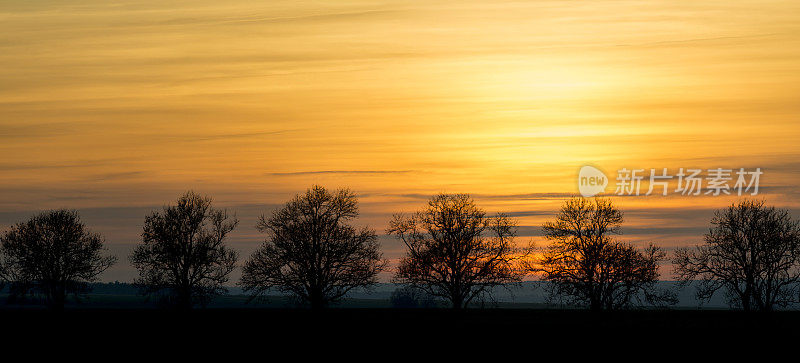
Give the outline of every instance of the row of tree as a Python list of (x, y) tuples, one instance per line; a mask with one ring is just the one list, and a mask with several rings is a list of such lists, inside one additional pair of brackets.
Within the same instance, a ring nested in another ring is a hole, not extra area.
[[(653, 244), (642, 250), (619, 240), (624, 213), (606, 199), (573, 198), (565, 202), (554, 221), (546, 222), (542, 228), (549, 245), (539, 249), (531, 244), (520, 248), (515, 242), (518, 223), (504, 214), (489, 216), (466, 194), (437, 194), (424, 209), (409, 215), (395, 214), (386, 231), (403, 242), (407, 251), (394, 272), (394, 281), (406, 285), (402, 290), (409, 296), (446, 301), (457, 310), (488, 297), (494, 288), (521, 281), (527, 274), (536, 274), (546, 281), (551, 299), (601, 310), (645, 305), (666, 306), (677, 302), (675, 291), (658, 287), (659, 265), (668, 260), (665, 251)], [(269, 235), (260, 248), (245, 261), (239, 285), (254, 299), (277, 291), (288, 293), (316, 309), (337, 302), (355, 288), (368, 288), (378, 282), (378, 274), (387, 269), (374, 229), (352, 225), (359, 213), (356, 195), (347, 189), (332, 191), (315, 185), (270, 215), (261, 215), (256, 228)], [(676, 275), (683, 285), (696, 282), (698, 298), (708, 299), (719, 290), (726, 294), (731, 305), (747, 310), (770, 310), (798, 302), (800, 271), (800, 228), (787, 211), (766, 206), (760, 201), (745, 200), (717, 212), (701, 246), (677, 249), (672, 260)], [(226, 236), (237, 227), (239, 221), (225, 210), (212, 208), (210, 199), (189, 191), (174, 204), (146, 216), (140, 243), (129, 258), (140, 274), (135, 281), (144, 293), (183, 310), (207, 303), (212, 297), (226, 292), (225, 286), (239, 256), (225, 244)], [(42, 295), (52, 309), (62, 309), (68, 295), (86, 293), (89, 285), (117, 260), (114, 256), (106, 256), (103, 237), (88, 230), (75, 211), (59, 210), (41, 213), (8, 229), (0, 237), (0, 279), (9, 286), (10, 297), (17, 299), (32, 295)]]

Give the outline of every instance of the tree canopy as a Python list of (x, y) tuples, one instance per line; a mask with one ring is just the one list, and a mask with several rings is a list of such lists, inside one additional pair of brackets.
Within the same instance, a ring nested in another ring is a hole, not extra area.
[(674, 262), (677, 277), (686, 285), (698, 278), (697, 295), (701, 300), (709, 300), (715, 292), (722, 290), (726, 295), (730, 304), (746, 310), (770, 311), (779, 306), (787, 306), (798, 301), (798, 282), (800, 278), (800, 228), (797, 221), (792, 219), (788, 211), (765, 206), (763, 201), (744, 200), (717, 212), (711, 222), (712, 227), (704, 237), (704, 244), (693, 248), (682, 248), (676, 251)]
[(68, 294), (79, 295), (88, 291), (88, 284), (97, 280), (100, 274), (116, 262), (116, 257), (103, 255), (106, 250), (103, 237), (88, 230), (76, 211), (68, 210), (53, 210), (38, 214), (26, 221), (13, 226), (0, 237), (0, 277), (10, 283), (10, 291), (13, 297), (21, 297), (30, 294), (43, 294), (50, 308), (62, 310)]
[(238, 256), (235, 251), (225, 245), (226, 236), (238, 225), (238, 220), (225, 211), (212, 208), (211, 199), (189, 191), (178, 199), (175, 206), (166, 206), (160, 211), (155, 211), (145, 218), (142, 236), (142, 243), (136, 247), (129, 259), (139, 272), (139, 276), (135, 281), (147, 295), (159, 295), (165, 298), (164, 302), (181, 309), (188, 309), (197, 304), (204, 305), (214, 296), (227, 291), (224, 285), (235, 266)]
[(608, 200), (599, 198), (591, 199), (576, 197), (565, 202), (554, 221), (546, 222), (542, 227), (546, 240), (550, 243), (544, 250), (539, 259), (530, 265), (530, 271), (540, 273), (544, 280), (549, 281), (550, 296), (570, 304), (587, 305), (593, 310), (611, 310), (630, 306), (635, 303), (660, 305), (674, 303), (676, 299), (673, 293), (655, 287), (659, 277), (658, 264), (666, 258), (666, 252), (651, 244), (643, 250), (617, 240), (612, 236), (621, 234), (623, 213)]
[(395, 281), (420, 289), (428, 294), (448, 301), (455, 310), (469, 306), (477, 298), (489, 296), (493, 287), (520, 281), (525, 272), (518, 267), (522, 251), (515, 247), (516, 223), (506, 215), (487, 216), (485, 211), (477, 207), (468, 194), (440, 194), (430, 199), (426, 208), (411, 215), (396, 214), (386, 232), (397, 236), (406, 246), (406, 255), (401, 259), (395, 275)]
[(331, 192), (320, 186), (314, 186), (292, 200), (269, 216), (262, 215), (257, 225), (258, 230), (268, 234), (268, 238), (244, 265), (240, 285), (255, 298), (272, 289), (289, 293), (317, 310), (338, 301), (354, 288), (366, 288), (378, 282), (377, 274), (385, 268), (386, 262), (382, 257), (375, 232), (367, 227), (357, 227), (352, 224), (358, 216), (358, 203), (355, 194), (350, 190), (342, 189)]

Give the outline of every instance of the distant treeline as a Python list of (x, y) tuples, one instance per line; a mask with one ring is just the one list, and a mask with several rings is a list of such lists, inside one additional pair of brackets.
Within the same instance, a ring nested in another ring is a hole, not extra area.
[[(87, 292), (90, 294), (123, 295), (141, 295), (141, 289), (136, 285), (129, 283), (116, 281), (114, 282), (96, 282), (88, 283), (88, 287)], [(8, 294), (12, 291), (8, 283), (0, 290), (0, 294)]]
[[(422, 308), (446, 308), (445, 302), (441, 300), (427, 299), (420, 295), (415, 296), (407, 294), (407, 287), (401, 284), (383, 282), (370, 287), (353, 290), (343, 299), (332, 307), (341, 308), (361, 307)], [(113, 302), (117, 307), (138, 308), (150, 308), (159, 307), (159, 301), (143, 296), (139, 287), (131, 283), (115, 281), (90, 283), (87, 294), (76, 296), (68, 296), (66, 306), (83, 309), (106, 308)], [(493, 299), (481, 301), (470, 306), (488, 308), (518, 308), (557, 309), (578, 307), (552, 301), (548, 295), (548, 281), (524, 281), (519, 283), (496, 287), (491, 292)], [(250, 301), (240, 288), (231, 285), (227, 294), (212, 300), (206, 307), (213, 308), (279, 308), (298, 307), (297, 301), (290, 295), (274, 289), (268, 292), (258, 301)], [(688, 288), (678, 290), (680, 282), (674, 281), (660, 281), (656, 284), (662, 289), (677, 289), (678, 303), (673, 307), (682, 309), (698, 307), (699, 302), (694, 291), (695, 286), (690, 284)], [(0, 290), (0, 310), (6, 307), (15, 308), (25, 305), (39, 305), (47, 301), (33, 298), (15, 301), (10, 304), (1, 302), (8, 294), (8, 286)], [(703, 302), (702, 307), (706, 309), (719, 309), (728, 307), (724, 298), (721, 294), (710, 300)]]
[[(554, 218), (542, 225), (547, 246), (520, 245), (516, 241), (517, 221), (502, 213), (489, 215), (466, 194), (440, 194), (432, 197), (422, 209), (411, 214), (394, 214), (385, 233), (398, 237), (407, 250), (393, 271), (395, 288), (390, 297), (392, 307), (450, 307), (454, 309), (491, 305), (498, 290), (518, 285), (528, 275), (542, 279), (547, 304), (609, 310), (648, 307), (668, 308), (676, 304), (681, 290), (689, 285), (701, 303), (721, 293), (731, 307), (745, 310), (769, 311), (778, 308), (790, 308), (800, 301), (800, 228), (787, 211), (764, 205), (763, 201), (744, 199), (716, 212), (702, 245), (679, 249), (671, 256), (655, 244), (640, 249), (617, 238), (622, 232), (623, 212), (608, 199), (575, 197), (566, 200)], [(226, 210), (213, 208), (211, 199), (190, 191), (170, 205), (145, 216), (141, 242), (128, 258), (140, 274), (133, 283), (97, 284), (100, 275), (118, 259), (107, 254), (104, 237), (89, 230), (74, 210), (45, 211), (11, 227), (0, 235), (0, 279), (10, 302), (38, 301), (55, 310), (63, 309), (69, 296), (79, 298), (94, 290), (94, 295), (143, 295), (163, 306), (183, 310), (206, 305), (215, 297), (226, 294), (230, 273), (236, 268), (240, 254), (226, 245), (226, 237), (240, 222)], [(330, 191), (317, 185), (298, 195), (275, 212), (261, 216), (255, 228), (268, 236), (259, 249), (245, 260), (238, 285), (251, 301), (277, 292), (313, 309), (321, 309), (378, 284), (377, 274), (388, 269), (388, 261), (383, 258), (375, 230), (354, 225), (359, 213), (356, 195), (348, 189)], [(659, 282), (659, 266), (668, 260), (674, 264), (679, 284), (667, 288)]]

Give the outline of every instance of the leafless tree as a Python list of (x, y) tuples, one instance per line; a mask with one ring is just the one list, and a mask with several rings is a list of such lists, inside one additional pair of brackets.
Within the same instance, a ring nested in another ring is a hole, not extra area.
[(493, 287), (520, 281), (525, 273), (518, 265), (524, 251), (515, 247), (516, 223), (505, 215), (499, 214), (493, 217), (487, 217), (485, 211), (477, 207), (468, 194), (440, 194), (431, 199), (426, 208), (409, 216), (400, 214), (394, 216), (386, 233), (396, 235), (407, 247), (406, 255), (401, 260), (395, 276), (395, 281), (420, 289), (432, 296), (447, 300), (455, 310), (465, 308), (476, 299), (487, 296)]
[(255, 298), (263, 295), (271, 289), (289, 293), (310, 305), (312, 309), (319, 309), (338, 301), (354, 288), (369, 287), (377, 282), (377, 274), (386, 267), (375, 232), (367, 227), (358, 228), (349, 224), (358, 216), (357, 198), (351, 190), (343, 189), (331, 192), (320, 186), (314, 186), (288, 203), (269, 217), (262, 215), (257, 226), (258, 230), (269, 234), (268, 238), (245, 264), (240, 285)]
[(147, 295), (165, 294), (171, 304), (180, 309), (188, 309), (197, 304), (205, 305), (213, 296), (226, 292), (224, 285), (237, 260), (237, 253), (225, 245), (225, 237), (238, 225), (238, 220), (233, 216), (229, 216), (226, 210), (212, 209), (210, 198), (204, 197), (190, 191), (179, 198), (176, 206), (165, 206), (162, 211), (155, 211), (145, 218), (142, 242), (134, 251), (130, 258), (131, 262), (139, 270), (139, 276), (135, 281)]
[(598, 198), (590, 199), (576, 197), (565, 202), (554, 222), (546, 222), (543, 226), (544, 236), (550, 243), (544, 250), (539, 259), (529, 265), (532, 272), (541, 274), (544, 280), (550, 282), (549, 286), (551, 297), (573, 304), (586, 305), (593, 310), (608, 310), (629, 307), (636, 303), (662, 305), (677, 302), (674, 293), (657, 288), (659, 262), (666, 258), (665, 252), (652, 244), (643, 250), (614, 239), (613, 235), (621, 234), (621, 226), (624, 214), (608, 200)]
[(14, 226), (0, 236), (0, 276), (11, 285), (11, 291), (14, 296), (25, 295), (30, 293), (43, 294), (50, 309), (62, 310), (68, 294), (80, 294), (88, 291), (88, 284), (97, 280), (100, 274), (117, 261), (115, 256), (102, 256), (105, 250), (103, 237), (88, 230), (76, 211), (64, 210), (56, 210), (41, 213), (24, 222)]
[(763, 201), (744, 200), (716, 213), (711, 222), (713, 226), (704, 237), (705, 243), (694, 248), (683, 248), (678, 250), (674, 259), (675, 273), (685, 285), (698, 278), (697, 296), (702, 300), (708, 300), (716, 291), (723, 290), (732, 306), (737, 306), (746, 311), (768, 311), (797, 302), (798, 284), (800, 277), (800, 229), (797, 222), (792, 219), (788, 211), (765, 206)]

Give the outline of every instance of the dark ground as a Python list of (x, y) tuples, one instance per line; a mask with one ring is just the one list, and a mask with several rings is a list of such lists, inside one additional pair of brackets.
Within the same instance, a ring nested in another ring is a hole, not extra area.
[[(154, 349), (190, 349), (194, 355), (212, 352), (248, 352), (254, 349), (279, 349), (314, 342), (328, 343), (341, 353), (365, 343), (394, 346), (392, 352), (401, 353), (410, 345), (436, 345), (443, 341), (456, 342), (463, 352), (480, 352), (502, 346), (543, 347), (605, 342), (631, 347), (630, 342), (641, 342), (636, 348), (655, 349), (666, 357), (684, 349), (687, 343), (712, 347), (718, 342), (725, 342), (726, 349), (739, 348), (738, 342), (769, 341), (790, 341), (793, 350), (800, 337), (800, 311), (781, 311), (765, 314), (718, 309), (677, 308), (670, 310), (640, 310), (598, 313), (579, 309), (561, 309), (539, 303), (501, 303), (487, 307), (455, 311), (446, 308), (428, 309), (397, 309), (386, 299), (351, 298), (336, 306), (320, 312), (298, 307), (290, 298), (275, 296), (255, 303), (240, 295), (219, 296), (206, 308), (183, 313), (157, 307), (155, 302), (138, 295), (136, 289), (110, 285), (98, 288), (80, 302), (71, 301), (63, 312), (50, 312), (32, 300), (22, 305), (0, 303), (0, 330), (5, 349), (13, 349), (16, 341), (26, 342), (55, 339), (67, 345), (87, 344), (112, 348), (126, 354), (153, 353)], [(493, 341), (494, 348), (483, 347)], [(1, 293), (0, 301), (7, 301)], [(257, 354), (272, 354), (266, 351)]]
[(650, 336), (654, 338), (720, 336), (758, 337), (765, 338), (773, 334), (787, 334), (796, 339), (800, 320), (800, 311), (775, 312), (768, 314), (750, 314), (736, 311), (688, 310), (658, 311), (630, 311), (597, 313), (584, 310), (522, 309), (474, 309), (459, 312), (442, 309), (339, 308), (316, 312), (305, 309), (200, 309), (186, 313), (154, 309), (69, 309), (60, 313), (29, 309), (0, 309), (0, 316), (4, 329), (24, 334), (45, 331), (66, 336), (91, 336), (98, 341), (122, 339), (126, 337), (145, 337), (149, 340), (169, 340), (176, 336), (193, 336), (203, 340), (229, 340), (239, 342), (257, 339), (319, 339), (328, 340), (371, 339), (378, 340), (402, 337), (427, 340), (442, 336), (472, 335), (493, 338), (507, 335), (511, 338), (550, 339), (566, 336), (590, 336), (602, 339), (614, 336), (643, 339)]

